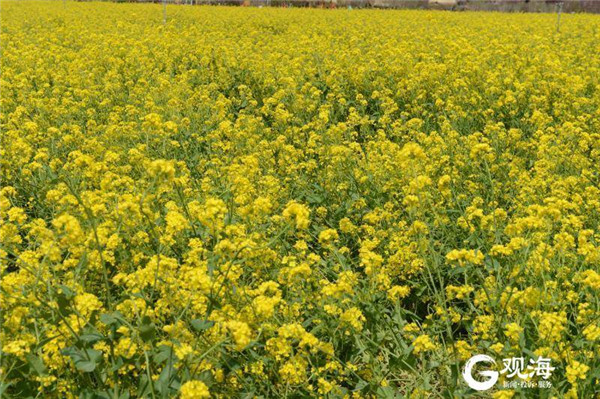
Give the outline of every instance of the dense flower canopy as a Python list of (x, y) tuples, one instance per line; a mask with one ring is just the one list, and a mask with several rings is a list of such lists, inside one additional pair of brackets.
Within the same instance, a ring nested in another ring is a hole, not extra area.
[[(600, 17), (564, 14), (557, 34), (554, 15), (362, 10), (320, 10), (171, 6), (164, 26), (161, 5), (53, 2), (2, 2), (0, 251), (2, 278), (0, 304), (2, 310), (0, 392), (7, 397), (264, 397), (462, 397), (474, 392), (458, 377), (465, 360), (480, 352), (496, 357), (550, 358), (555, 369), (542, 396), (594, 397), (600, 390)], [(509, 398), (526, 389), (503, 390), (500, 383), (489, 392), (497, 398)]]

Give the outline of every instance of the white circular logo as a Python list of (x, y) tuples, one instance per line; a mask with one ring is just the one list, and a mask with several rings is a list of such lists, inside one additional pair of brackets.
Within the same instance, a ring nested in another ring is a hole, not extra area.
[(473, 389), (478, 391), (482, 391), (490, 389), (497, 381), (499, 376), (497, 371), (493, 371), (489, 370), (483, 371), (478, 372), (479, 376), (488, 377), (485, 381), (481, 382), (478, 381), (473, 378), (472, 370), (474, 366), (478, 363), (482, 362), (486, 362), (491, 363), (495, 365), (496, 363), (494, 359), (486, 355), (480, 354), (472, 357), (466, 362), (464, 371), (462, 375), (469, 387)]

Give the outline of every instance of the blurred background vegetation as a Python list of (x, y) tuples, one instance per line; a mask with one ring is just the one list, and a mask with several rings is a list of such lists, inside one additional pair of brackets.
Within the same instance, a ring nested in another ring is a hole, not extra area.
[[(594, 0), (463, 0), (165, 0), (168, 4), (207, 5), (230, 5), (251, 6), (298, 7), (335, 8), (341, 7), (364, 8), (428, 9), (435, 9), (461, 11), (490, 11), (513, 12), (561, 12), (573, 13), (577, 12), (600, 13), (600, 0)], [(118, 2), (162, 2), (163, 0), (111, 0)]]

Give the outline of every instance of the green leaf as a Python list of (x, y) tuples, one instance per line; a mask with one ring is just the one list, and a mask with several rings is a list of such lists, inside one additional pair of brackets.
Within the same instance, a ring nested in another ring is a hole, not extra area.
[(195, 319), (191, 321), (191, 324), (194, 329), (198, 331), (202, 331), (206, 330), (210, 328), (215, 325), (214, 321), (204, 320), (199, 319)]
[(6, 383), (2, 382), (1, 384), (0, 382), (0, 397), (3, 397), (4, 392), (11, 386), (11, 383)]
[(383, 387), (380, 386), (377, 390), (377, 396), (378, 398), (389, 399), (393, 399), (398, 397), (395, 389), (389, 386)]
[(90, 372), (94, 371), (96, 367), (96, 363), (91, 361), (80, 361), (75, 363), (75, 367), (79, 370), (85, 372)]
[(361, 391), (366, 388), (369, 384), (365, 381), (363, 380), (359, 380), (355, 386), (354, 389), (354, 391)]
[(147, 377), (144, 373), (139, 379), (139, 384), (137, 393), (137, 397), (148, 397), (150, 394), (151, 390), (151, 386)]
[(174, 356), (172, 348), (165, 345), (161, 345), (158, 349), (157, 353), (154, 356), (154, 361), (160, 364), (161, 364)]
[(119, 312), (115, 311), (116, 312), (106, 313), (99, 316), (100, 321), (106, 325), (114, 325), (112, 324), (122, 325), (123, 323), (124, 322), (120, 321), (124, 319), (123, 315)]
[(113, 373), (119, 370), (124, 365), (124, 361), (122, 357), (118, 356), (116, 360), (113, 360), (110, 368), (109, 369), (111, 373)]
[(59, 285), (60, 290), (61, 288), (62, 294), (63, 296), (69, 300), (75, 297), (76, 295), (75, 291), (74, 291), (70, 288), (64, 285)]
[(60, 285), (61, 291), (62, 292), (58, 292), (56, 296), (56, 302), (58, 306), (58, 310), (61, 315), (66, 316), (69, 314), (70, 305), (71, 305), (74, 294), (72, 290), (65, 286)]
[(36, 372), (41, 376), (46, 375), (46, 368), (41, 358), (37, 356), (32, 354), (27, 354), (26, 357), (27, 361)]
[(99, 362), (102, 358), (102, 352), (94, 349), (86, 349), (85, 351), (87, 355), (91, 360), (95, 362)]
[(139, 335), (141, 339), (145, 342), (151, 341), (155, 336), (156, 335), (156, 331), (155, 326), (152, 322), (148, 324), (142, 324), (139, 328)]
[(84, 372), (90, 372), (94, 371), (97, 365), (102, 359), (102, 352), (97, 350), (91, 349), (87, 349), (83, 352), (75, 347), (70, 347), (63, 349), (62, 353), (70, 357), (73, 361), (76, 368), (77, 369)]
[(106, 314), (104, 314), (100, 315), (100, 321), (106, 325), (111, 325), (117, 322), (117, 319), (112, 314), (108, 313)]
[(90, 333), (83, 334), (79, 336), (80, 340), (89, 343), (93, 343), (104, 339), (105, 337), (101, 334), (92, 332)]
[(80, 360), (82, 356), (78, 349), (75, 347), (66, 347), (68, 348), (64, 348), (61, 352), (62, 354), (70, 357), (74, 361)]
[(171, 364), (167, 364), (163, 369), (159, 377), (155, 382), (155, 388), (161, 393), (166, 396), (170, 394), (173, 389), (171, 386), (171, 382), (176, 378), (176, 371)]

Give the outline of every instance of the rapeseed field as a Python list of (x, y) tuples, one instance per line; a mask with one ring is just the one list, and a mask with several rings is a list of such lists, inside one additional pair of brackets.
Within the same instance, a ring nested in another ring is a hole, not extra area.
[[(555, 15), (372, 10), (337, 10), (168, 6), (165, 25), (160, 4), (1, 2), (1, 187), (0, 191), (1, 321), (0, 396), (8, 398), (392, 398), (397, 397), (594, 398), (600, 393), (600, 16), (562, 15), (558, 33)], [(492, 387), (478, 392), (464, 379), (465, 362), (480, 353), (497, 361), (476, 366), (500, 377)]]

